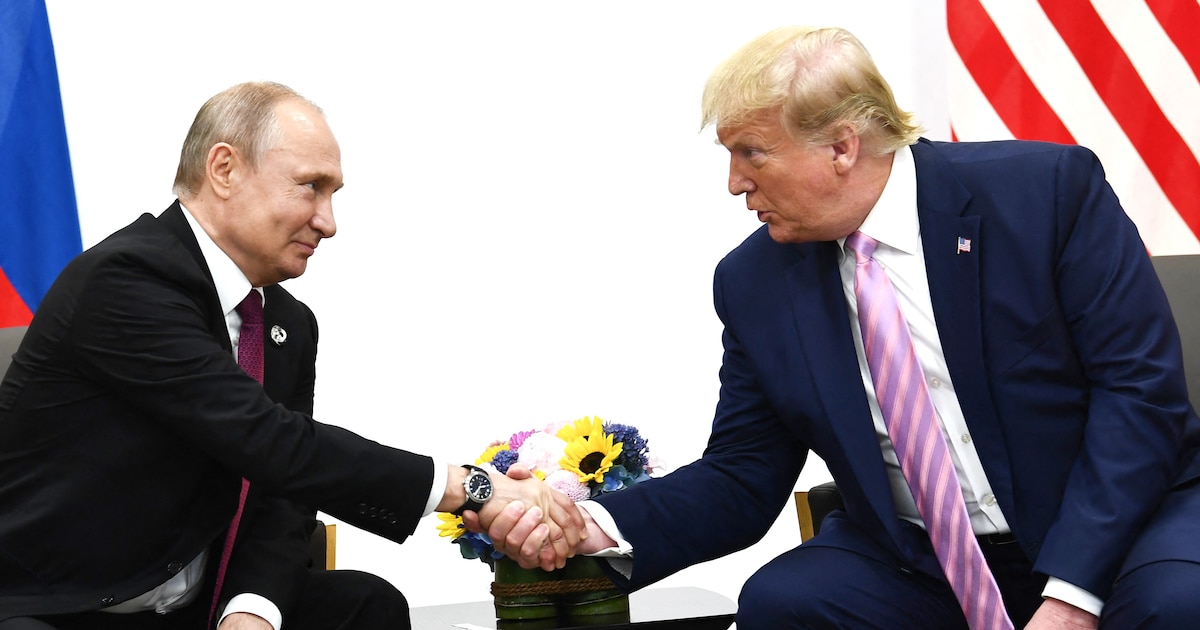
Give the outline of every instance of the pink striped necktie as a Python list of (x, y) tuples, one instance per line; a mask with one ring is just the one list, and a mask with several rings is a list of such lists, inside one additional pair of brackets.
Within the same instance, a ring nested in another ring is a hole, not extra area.
[(847, 237), (846, 245), (856, 256), (855, 294), (866, 357), (879, 404), (902, 471), (909, 485), (939, 561), (972, 630), (1009, 630), (1014, 627), (1007, 615), (999, 589), (973, 533), (956, 472), (925, 382), (923, 371), (916, 357), (911, 334), (900, 310), (896, 294), (883, 268), (871, 257), (878, 242), (859, 231)]
[[(239, 336), (237, 359), (239, 366), (262, 385), (264, 374), (264, 341), (262, 296), (252, 288), (250, 293), (235, 309), (242, 320)], [(208, 627), (212, 627), (229, 561), (248, 495), (249, 481), (243, 477), (238, 506), (226, 535), (219, 564), (209, 618)]]

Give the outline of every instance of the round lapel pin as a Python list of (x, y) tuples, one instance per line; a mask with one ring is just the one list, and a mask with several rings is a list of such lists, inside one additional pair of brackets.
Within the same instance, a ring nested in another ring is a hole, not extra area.
[(281, 346), (287, 341), (287, 331), (277, 324), (272, 326), (271, 331), (271, 339), (276, 345)]

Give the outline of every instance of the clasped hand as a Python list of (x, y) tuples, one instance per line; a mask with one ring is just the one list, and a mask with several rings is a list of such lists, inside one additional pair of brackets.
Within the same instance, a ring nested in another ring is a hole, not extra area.
[(548, 571), (565, 566), (566, 559), (574, 556), (581, 540), (588, 538), (579, 508), (564, 494), (554, 490), (535, 477), (523, 466), (516, 464), (509, 469), (507, 476), (493, 475), (494, 496), (480, 512), (466, 511), (463, 515), (464, 524), (470, 531), (488, 533), (496, 550), (515, 560), (524, 568), (540, 567)]

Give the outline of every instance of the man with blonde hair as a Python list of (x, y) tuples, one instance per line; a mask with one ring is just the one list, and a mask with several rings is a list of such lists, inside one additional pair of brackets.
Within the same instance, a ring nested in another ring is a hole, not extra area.
[[(912, 116), (900, 109), (862, 44), (842, 28), (773, 30), (749, 43), (713, 72), (703, 94), (703, 119), (730, 153), (728, 186), (765, 225), (719, 263), (714, 281), (715, 307), (725, 327), (721, 393), (708, 447), (700, 460), (663, 478), (584, 504), (589, 535), (582, 552), (622, 557), (612, 563), (623, 588), (638, 589), (689, 565), (743, 549), (763, 536), (787, 502), (809, 451), (824, 459), (846, 503), (825, 520), (818, 535), (762, 567), (742, 588), (738, 630), (793, 628), (1184, 628), (1200, 620), (1200, 488), (1200, 423), (1187, 398), (1179, 337), (1168, 304), (1140, 237), (1106, 181), (1097, 157), (1082, 147), (1033, 142), (947, 143), (922, 139)], [(503, 515), (492, 523), (493, 539), (519, 540), (537, 521)]]
[(398, 543), (407, 539), (423, 516), (435, 511), (472, 511), (488, 522), (514, 498), (546, 516), (547, 569), (577, 542), (578, 518), (569, 500), (536, 481), (516, 481), (389, 447), (312, 419), (317, 335), (316, 317), (278, 283), (302, 275), (321, 241), (336, 234), (331, 198), (343, 183), (339, 147), (320, 109), (283, 85), (243, 83), (214, 96), (200, 109), (185, 141), (175, 184), (178, 200), (157, 217), (147, 214), (71, 261), (42, 301), (0, 389), (0, 625), (45, 628), (34, 617), (61, 629), (246, 629), (409, 628), (407, 600), (391, 584), (371, 574), (309, 568), (309, 539), (317, 509)]

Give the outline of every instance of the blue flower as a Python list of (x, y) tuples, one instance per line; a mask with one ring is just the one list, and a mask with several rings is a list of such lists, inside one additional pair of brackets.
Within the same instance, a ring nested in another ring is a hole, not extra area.
[(506, 474), (510, 466), (518, 461), (518, 452), (514, 450), (505, 450), (496, 453), (491, 463), (499, 473)]
[(494, 551), (493, 544), (489, 536), (483, 533), (467, 532), (453, 541), (454, 543), (459, 545), (462, 556), (467, 559), (482, 559), (482, 556), (489, 554)]
[(617, 423), (611, 423), (605, 429), (606, 433), (612, 434), (614, 443), (623, 443), (622, 454), (617, 458), (616, 463), (623, 465), (627, 470), (640, 472), (648, 463), (648, 448), (647, 441), (643, 438), (635, 427)]

